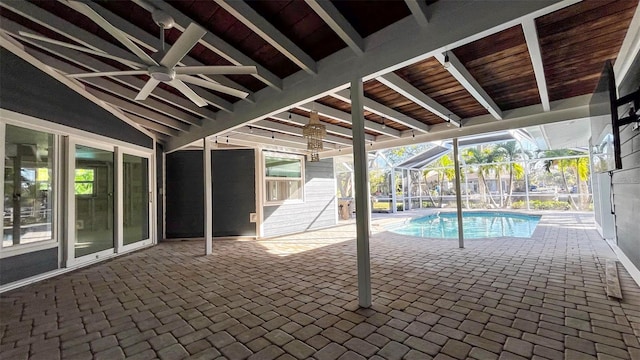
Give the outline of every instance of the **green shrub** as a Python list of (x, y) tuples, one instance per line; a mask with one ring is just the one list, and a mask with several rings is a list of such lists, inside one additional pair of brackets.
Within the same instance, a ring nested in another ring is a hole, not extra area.
[[(568, 202), (562, 201), (548, 200), (544, 201), (540, 200), (530, 200), (530, 208), (537, 210), (570, 210), (571, 206)], [(514, 201), (511, 207), (514, 209), (522, 209), (526, 208), (526, 201)]]

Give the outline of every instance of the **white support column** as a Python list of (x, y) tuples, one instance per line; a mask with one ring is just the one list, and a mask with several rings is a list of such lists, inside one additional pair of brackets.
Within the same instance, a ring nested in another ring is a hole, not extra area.
[(405, 203), (406, 197), (405, 195), (406, 191), (406, 186), (405, 175), (405, 169), (401, 169), (401, 195), (402, 207), (402, 211), (404, 211), (408, 210), (405, 205), (406, 205), (406, 201)]
[(457, 213), (458, 224), (459, 244), (459, 248), (464, 248), (463, 222), (462, 209), (461, 182), (460, 184), (460, 168), (458, 146), (458, 138), (454, 138), (453, 141), (454, 163), (455, 175), (456, 179), (455, 184), (456, 191)]
[(211, 153), (212, 149), (211, 142), (205, 137), (203, 140), (203, 158), (204, 180), (204, 229), (205, 251), (205, 255), (212, 255), (213, 219), (213, 210), (212, 187), (212, 170)]
[(526, 209), (530, 211), (529, 192), (529, 186), (528, 171), (529, 161), (524, 151), (524, 149), (523, 145), (521, 141), (518, 141), (523, 159), (524, 169), (525, 185), (526, 205)]
[(364, 127), (364, 118), (363, 99), (364, 99), (362, 78), (356, 76), (351, 83), (351, 88), (353, 147), (355, 182), (356, 219), (357, 231), (357, 257), (358, 279), (358, 291), (359, 305), (364, 308), (370, 307), (372, 302), (371, 297), (370, 256), (369, 250), (370, 220), (368, 176), (368, 166)]

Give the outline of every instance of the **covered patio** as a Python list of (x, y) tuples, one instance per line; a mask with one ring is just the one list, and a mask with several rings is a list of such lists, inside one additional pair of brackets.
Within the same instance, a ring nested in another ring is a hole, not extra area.
[[(0, 359), (437, 359), (640, 359), (640, 223), (634, 220), (640, 198), (640, 121), (611, 124), (615, 116), (591, 112), (594, 90), (608, 78), (609, 110), (637, 120), (639, 104), (619, 103), (640, 93), (640, 7), (637, 0), (524, 0), (520, 1), (374, 0), (232, 0), (24, 1), (0, 0), (0, 173), (4, 229), (0, 250)], [(539, 149), (587, 148), (591, 159), (609, 145), (619, 149), (616, 168), (593, 175), (589, 182), (599, 191), (594, 213), (546, 212), (531, 238), (496, 237), (462, 242), (401, 236), (386, 230), (389, 223), (424, 214), (418, 211), (380, 215), (370, 213), (368, 153), (412, 144), (452, 142), (458, 214), (462, 218), (458, 146), (470, 137), (516, 132), (525, 128)], [(358, 206), (355, 219), (339, 224), (335, 157), (353, 157), (353, 195)], [(617, 259), (623, 299), (607, 298), (605, 271)], [(605, 142), (618, 129), (620, 139)]]
[[(401, 218), (396, 215), (374, 215), (371, 242), (372, 306), (368, 309), (358, 308), (355, 224), (344, 224), (333, 228), (255, 241), (215, 240), (212, 256), (203, 256), (201, 241), (169, 242), (2, 294), (0, 335), (2, 358), (11, 359), (149, 359), (153, 358), (234, 359), (434, 359), (640, 359), (640, 289), (622, 266), (618, 266), (622, 287), (623, 301), (607, 298), (605, 291), (605, 261), (616, 257), (596, 230), (592, 215), (583, 213), (547, 213), (543, 217), (531, 238), (503, 238), (468, 240), (465, 249), (459, 249), (455, 240), (439, 240), (400, 236), (387, 231), (383, 225)], [(403, 213), (418, 216), (421, 212)]]

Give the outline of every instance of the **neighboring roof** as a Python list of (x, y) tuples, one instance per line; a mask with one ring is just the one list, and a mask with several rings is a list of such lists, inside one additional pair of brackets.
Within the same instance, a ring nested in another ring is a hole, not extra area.
[[(518, 1), (482, 1), (470, 2), (409, 0), (273, 1), (177, 0), (89, 1), (89, 6), (123, 32), (147, 53), (153, 54), (159, 46), (158, 29), (150, 15), (157, 7), (174, 17), (176, 26), (166, 32), (166, 46), (173, 44), (192, 21), (208, 31), (183, 61), (184, 65), (252, 65), (258, 68), (258, 75), (208, 75), (206, 79), (250, 93), (246, 100), (204, 88), (195, 89), (208, 103), (200, 109), (173, 88), (162, 83), (145, 102), (132, 100), (148, 79), (145, 75), (77, 79), (86, 94), (95, 96), (152, 133), (171, 151), (207, 136), (228, 136), (232, 145), (256, 145), (306, 152), (306, 143), (300, 132), (312, 109), (317, 110), (328, 131), (323, 156), (331, 156), (352, 146), (349, 84), (354, 78), (363, 77), (366, 140), (374, 149), (419, 141), (457, 137), (456, 128), (445, 125), (463, 123), (462, 136), (580, 118), (605, 61), (633, 57), (623, 40), (637, 38), (640, 20), (638, 2), (625, 0), (589, 1)], [(136, 59), (134, 55), (96, 23), (64, 1), (1, 1), (0, 8), (1, 45), (20, 56), (59, 70), (62, 74), (132, 69), (117, 58)], [(118, 56), (110, 59), (47, 42), (46, 38)], [(46, 40), (25, 37), (25, 33), (41, 36)], [(450, 67), (443, 67), (447, 55)]]
[(452, 151), (451, 147), (447, 147), (438, 145), (401, 163), (395, 166), (398, 168), (420, 169)]

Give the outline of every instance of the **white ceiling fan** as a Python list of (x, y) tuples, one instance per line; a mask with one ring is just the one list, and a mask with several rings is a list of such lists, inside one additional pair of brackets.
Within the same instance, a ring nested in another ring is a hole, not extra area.
[(102, 51), (90, 49), (53, 40), (39, 35), (23, 32), (19, 35), (48, 42), (120, 61), (137, 69), (120, 71), (96, 72), (73, 74), (67, 74), (71, 78), (81, 78), (105, 76), (136, 75), (148, 75), (150, 78), (134, 99), (143, 100), (162, 82), (174, 87), (198, 106), (204, 106), (208, 103), (190, 88), (185, 82), (241, 98), (247, 97), (249, 93), (200, 78), (192, 75), (212, 75), (216, 74), (231, 75), (257, 74), (256, 66), (176, 66), (198, 42), (206, 33), (205, 29), (194, 23), (190, 24), (178, 39), (168, 50), (164, 52), (164, 30), (174, 27), (174, 20), (167, 14), (159, 10), (154, 11), (152, 15), (154, 20), (160, 27), (160, 34), (161, 50), (151, 56), (144, 51), (137, 45), (123, 32), (110, 23), (88, 5), (78, 1), (70, 0), (65, 3), (70, 7), (88, 17), (122, 44), (140, 59), (140, 63), (130, 61), (110, 55)]

